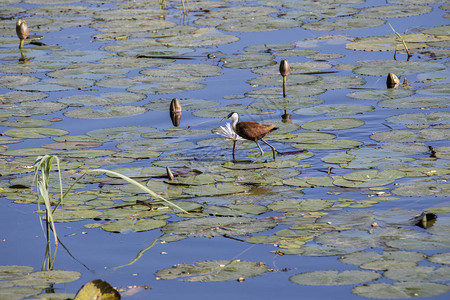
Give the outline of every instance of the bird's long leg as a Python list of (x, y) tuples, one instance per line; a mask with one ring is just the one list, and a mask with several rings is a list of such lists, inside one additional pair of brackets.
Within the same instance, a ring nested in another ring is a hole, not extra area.
[(235, 161), (235, 153), (236, 141), (234, 141), (233, 146), (233, 152), (232, 153), (233, 157), (233, 161)]
[(262, 138), (260, 139), (266, 144), (272, 148), (273, 153), (273, 157), (275, 160), (275, 155), (276, 151), (275, 148)]
[(255, 142), (260, 150), (262, 156), (264, 153), (257, 140), (255, 140)]

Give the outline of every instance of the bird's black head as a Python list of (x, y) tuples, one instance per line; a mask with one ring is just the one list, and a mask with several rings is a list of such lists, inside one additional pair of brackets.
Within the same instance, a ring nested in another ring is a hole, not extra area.
[(230, 112), (226, 118), (229, 119), (235, 112), (231, 112), (231, 114)]

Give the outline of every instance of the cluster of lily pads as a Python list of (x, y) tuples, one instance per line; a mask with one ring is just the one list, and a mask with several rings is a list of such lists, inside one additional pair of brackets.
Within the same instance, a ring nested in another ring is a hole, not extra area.
[[(417, 0), (408, 5), (398, 4), (360, 8), (342, 4), (358, 4), (364, 1), (262, 1), (264, 6), (223, 6), (222, 1), (187, 1), (187, 9), (197, 17), (191, 25), (179, 24), (181, 1), (167, 1), (168, 9), (161, 10), (155, 1), (112, 1), (108, 4), (94, 5), (97, 1), (78, 1), (78, 5), (62, 5), (72, 0), (52, 2), (26, 0), (31, 6), (26, 10), (13, 2), (0, 5), (5, 15), (24, 15), (31, 32), (49, 36), (66, 27), (83, 27), (98, 31), (91, 38), (102, 45), (92, 50), (68, 50), (62, 45), (34, 45), (25, 40), (22, 51), (29, 61), (14, 56), (17, 46), (15, 23), (6, 18), (0, 20), (2, 71), (0, 79), (0, 126), (4, 129), (0, 138), (0, 196), (16, 203), (38, 203), (38, 197), (33, 187), (32, 164), (38, 155), (56, 155), (62, 159), (62, 173), (66, 189), (88, 169), (108, 168), (137, 180), (184, 210), (174, 208), (161, 201), (151, 199), (135, 186), (115, 177), (86, 175), (79, 181), (54, 214), (55, 222), (85, 221), (85, 227), (114, 232), (161, 230), (159, 241), (172, 242), (191, 237), (240, 237), (248, 243), (274, 245), (274, 255), (339, 256), (342, 263), (358, 265), (362, 270), (305, 272), (291, 276), (292, 282), (304, 285), (355, 285), (353, 293), (369, 297), (398, 297), (430, 296), (448, 292), (449, 269), (449, 207), (444, 203), (426, 205), (426, 212), (438, 214), (438, 222), (425, 230), (410, 222), (423, 211), (405, 209), (375, 210), (376, 205), (388, 201), (401, 201), (407, 197), (449, 197), (449, 148), (441, 142), (449, 139), (449, 85), (445, 79), (448, 62), (448, 25), (434, 27), (401, 36), (412, 52), (420, 52), (425, 59), (413, 61), (387, 60), (357, 61), (351, 64), (334, 63), (344, 54), (317, 51), (317, 45), (342, 44), (346, 49), (361, 51), (393, 51), (402, 49), (402, 42), (394, 34), (356, 38), (349, 35), (330, 35), (283, 44), (249, 45), (237, 54), (215, 52), (214, 47), (239, 41), (237, 33), (276, 30), (299, 27), (317, 32), (375, 27), (385, 24), (385, 18), (415, 16), (428, 13), (434, 8)], [(238, 141), (237, 148), (241, 157), (253, 159), (254, 163), (230, 160), (231, 141), (217, 135), (218, 120), (230, 113), (230, 107), (216, 100), (182, 97), (183, 92), (201, 90), (226, 72), (224, 68), (250, 70), (254, 77), (248, 80), (248, 91), (239, 96), (231, 93), (223, 98), (240, 116), (265, 117), (264, 123), (277, 123), (279, 129), (269, 137), (279, 145), (281, 155), (269, 162), (258, 156), (253, 143)], [(182, 264), (156, 272), (159, 279), (182, 278), (187, 281), (209, 281), (240, 280), (272, 271), (265, 263), (217, 260)], [(172, 94), (176, 95), (183, 110), (206, 125), (191, 126), (182, 119), (179, 127), (121, 126), (88, 130), (82, 134), (72, 134), (65, 126), (64, 119), (105, 120), (163, 112), (168, 114)], [(21, 267), (0, 266), (1, 280), (26, 276), (22, 281), (10, 280), (0, 291), (48, 284), (24, 282), (34, 276), (51, 276)], [(383, 78), (389, 71), (402, 77), (416, 76), (418, 81), (393, 89), (364, 87), (367, 80)], [(304, 57), (308, 62), (291, 62), (284, 98), (277, 60)], [(346, 91), (347, 104), (328, 104), (318, 97), (328, 91)], [(366, 117), (379, 110), (390, 112), (385, 120)], [(294, 121), (284, 122), (277, 116), (286, 110), (294, 114)], [(386, 121), (386, 130), (372, 132), (372, 124)], [(416, 250), (438, 250), (443, 252), (430, 256)], [(313, 156), (320, 156), (321, 166), (311, 166)], [(52, 189), (57, 195), (56, 172), (51, 179)], [(298, 123), (295, 116), (309, 117), (310, 121)], [(430, 154), (429, 143), (439, 143)], [(367, 248), (385, 248), (393, 250), (371, 251)], [(167, 176), (167, 167), (174, 174), (174, 179)], [(382, 277), (394, 283), (377, 282)], [(49, 278), (52, 283), (68, 282)], [(74, 281), (80, 274), (69, 274)], [(24, 297), (37, 291), (27, 290)], [(448, 4), (440, 7), (448, 12)]]

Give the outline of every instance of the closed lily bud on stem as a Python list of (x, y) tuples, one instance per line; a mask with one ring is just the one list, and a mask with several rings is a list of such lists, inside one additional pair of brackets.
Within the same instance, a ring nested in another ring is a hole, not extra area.
[(399, 86), (400, 82), (399, 78), (394, 74), (392, 73), (388, 73), (387, 80), (386, 82), (387, 88), (397, 88)]
[(180, 112), (182, 111), (182, 107), (178, 99), (176, 98), (174, 98), (171, 102), (170, 107), (170, 111), (173, 112)]
[(284, 60), (281, 60), (279, 68), (280, 74), (282, 75), (283, 79), (283, 96), (285, 99), (287, 95), (286, 84), (286, 77), (289, 75), (290, 71), (290, 67), (288, 62), (286, 59), (282, 59)]
[(18, 37), (20, 40), (19, 49), (22, 49), (24, 41), (29, 35), (29, 29), (25, 21), (20, 19), (16, 21), (16, 33)]
[(279, 68), (280, 73), (284, 78), (284, 76), (288, 76), (290, 72), (290, 67), (288, 61), (286, 59), (282, 59), (284, 60), (281, 60)]
[(179, 126), (181, 122), (182, 110), (181, 104), (177, 98), (175, 98), (171, 101), (170, 108), (170, 117), (174, 126), (177, 127)]

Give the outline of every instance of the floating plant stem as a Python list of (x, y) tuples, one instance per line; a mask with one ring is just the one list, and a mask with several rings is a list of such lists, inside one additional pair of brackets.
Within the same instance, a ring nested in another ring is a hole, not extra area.
[(408, 59), (413, 56), (411, 55), (407, 46), (403, 37), (398, 33), (397, 33), (390, 23), (388, 21), (388, 24), (391, 28), (392, 30), (396, 35), (402, 42), (406, 52), (407, 52), (408, 58)]

